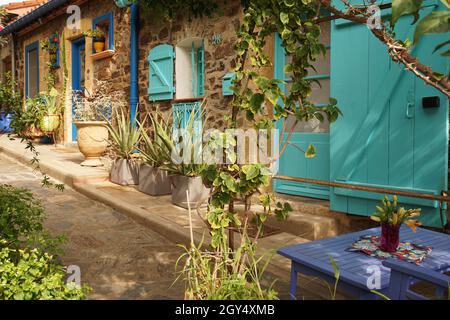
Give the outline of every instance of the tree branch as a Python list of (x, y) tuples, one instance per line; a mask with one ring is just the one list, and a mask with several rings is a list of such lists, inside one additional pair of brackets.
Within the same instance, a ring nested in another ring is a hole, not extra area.
[[(371, 28), (372, 34), (382, 42), (388, 46), (388, 53), (393, 61), (403, 64), (406, 70), (411, 72), (427, 84), (434, 87), (445, 95), (450, 99), (450, 83), (448, 77), (438, 77), (431, 67), (421, 63), (418, 58), (410, 54), (405, 46), (391, 36), (383, 23), (379, 29)], [(328, 11), (338, 17), (361, 24), (368, 24), (368, 16), (366, 12), (366, 8), (362, 9), (351, 6), (347, 1), (343, 0), (343, 1), (348, 8), (348, 12), (341, 11), (333, 6), (330, 0), (319, 0), (322, 5), (328, 9)]]

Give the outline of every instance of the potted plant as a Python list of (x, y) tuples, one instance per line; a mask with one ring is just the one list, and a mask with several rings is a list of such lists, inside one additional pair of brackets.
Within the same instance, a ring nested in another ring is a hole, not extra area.
[(60, 124), (60, 117), (61, 111), (58, 105), (57, 100), (59, 94), (55, 88), (51, 88), (50, 92), (41, 92), (39, 98), (42, 109), (42, 116), (39, 123), (39, 128), (43, 133), (48, 134), (52, 134), (59, 128)]
[(411, 218), (420, 216), (421, 209), (406, 209), (402, 207), (398, 207), (398, 201), (397, 196), (393, 197), (392, 203), (386, 195), (381, 205), (376, 207), (377, 211), (371, 218), (373, 220), (381, 223), (381, 227), (380, 250), (391, 253), (396, 251), (398, 247), (400, 239), (399, 238), (399, 232), (402, 224), (407, 224), (415, 233), (417, 227), (422, 224), (418, 221)]
[(22, 108), (20, 105), (15, 108), (11, 122), (10, 126), (14, 129), (15, 132), (21, 136), (34, 140), (39, 139), (45, 135), (39, 128), (40, 122), (43, 116), (43, 109), (42, 103), (39, 97), (32, 99), (33, 98), (28, 98), (25, 103), (25, 108)]
[(97, 28), (95, 29), (90, 29), (85, 32), (84, 33), (85, 36), (93, 39), (93, 45), (96, 53), (98, 53), (104, 51), (106, 38), (105, 37), (105, 32), (102, 30)]
[(11, 124), (14, 114), (15, 110), (22, 107), (21, 98), (20, 94), (14, 91), (15, 83), (12, 78), (11, 72), (7, 72), (5, 75), (5, 81), (0, 84), (0, 133), (4, 132), (8, 133), (12, 132)]
[(113, 102), (117, 104), (124, 101), (120, 93), (111, 89), (107, 81), (98, 81), (95, 90), (90, 94), (87, 92), (74, 92), (75, 97), (74, 99), (74, 123), (77, 128), (77, 143), (81, 153), (85, 156), (85, 161), (80, 164), (83, 166), (93, 167), (104, 166), (100, 158), (105, 152), (108, 146), (108, 131), (106, 118), (111, 122), (111, 118), (113, 107)]
[(137, 185), (139, 182), (139, 164), (136, 158), (137, 145), (139, 144), (141, 137), (141, 132), (136, 124), (136, 115), (131, 123), (128, 116), (126, 116), (123, 109), (120, 108), (115, 111), (116, 126), (114, 126), (112, 122), (105, 118), (107, 122), (107, 126), (113, 145), (113, 149), (117, 156), (112, 165), (110, 177), (111, 182), (122, 185)]
[[(172, 187), (172, 203), (183, 208), (197, 208), (209, 198), (210, 189), (206, 188), (200, 175), (207, 166), (199, 161), (195, 161), (195, 159), (201, 159), (202, 147), (202, 138), (201, 136), (202, 130), (199, 119), (203, 117), (203, 112), (192, 111), (186, 125), (182, 126), (180, 122), (181, 117), (176, 114), (176, 126), (171, 135), (163, 131), (157, 132), (168, 150), (170, 151), (171, 159), (167, 164), (163, 165), (163, 169), (169, 170)], [(189, 191), (189, 204), (188, 204), (186, 191)]]
[(150, 121), (152, 126), (152, 130), (150, 135), (141, 123), (139, 123), (142, 139), (142, 146), (139, 150), (144, 161), (140, 169), (139, 176), (139, 183), (138, 190), (144, 193), (154, 196), (166, 195), (171, 193), (172, 189), (168, 171), (163, 169), (164, 165), (170, 162), (170, 151), (167, 146), (163, 141), (161, 137), (170, 137), (172, 126), (171, 122), (164, 118), (160, 112), (156, 111), (154, 115), (150, 115)]

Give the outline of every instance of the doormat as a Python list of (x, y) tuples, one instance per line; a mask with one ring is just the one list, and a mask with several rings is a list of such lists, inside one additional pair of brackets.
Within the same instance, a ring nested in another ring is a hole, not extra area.
[(401, 260), (420, 265), (432, 250), (432, 246), (423, 246), (415, 244), (408, 242), (400, 242), (399, 246), (395, 253), (390, 253), (382, 251), (379, 247), (380, 245), (380, 241), (379, 236), (368, 235), (362, 237), (354, 243), (352, 245), (347, 251), (354, 252), (358, 252), (383, 260), (391, 258)]

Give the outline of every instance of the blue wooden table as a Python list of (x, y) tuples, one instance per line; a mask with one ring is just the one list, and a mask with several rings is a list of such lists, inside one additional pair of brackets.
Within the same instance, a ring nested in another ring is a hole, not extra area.
[[(290, 294), (292, 300), (296, 298), (297, 279), (298, 273), (310, 276), (319, 277), (331, 283), (335, 283), (334, 270), (329, 257), (333, 257), (340, 269), (340, 276), (338, 286), (339, 290), (359, 299), (375, 299), (380, 297), (368, 289), (368, 281), (372, 283), (373, 277), (379, 269), (380, 273), (380, 288), (375, 291), (388, 295), (389, 293), (390, 269), (382, 265), (382, 260), (357, 252), (350, 252), (346, 250), (363, 235), (380, 235), (380, 228), (375, 228), (340, 236), (282, 248), (277, 252), (292, 261), (291, 269)], [(450, 236), (446, 234), (435, 232), (420, 228), (417, 229), (417, 233), (413, 233), (411, 229), (403, 225), (400, 232), (400, 242), (410, 242), (420, 245), (428, 245), (433, 247), (432, 251), (420, 266), (441, 272), (446, 272), (450, 270)]]

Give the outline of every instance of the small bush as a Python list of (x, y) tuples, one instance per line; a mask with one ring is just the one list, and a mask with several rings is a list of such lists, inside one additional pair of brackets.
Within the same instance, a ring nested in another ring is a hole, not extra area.
[[(69, 284), (65, 283), (64, 279), (66, 275), (64, 268), (59, 265), (55, 264), (52, 256), (37, 249), (24, 249), (22, 250), (5, 247), (0, 250), (0, 300), (78, 300), (85, 299), (87, 294), (91, 289), (87, 286), (77, 287), (73, 284)], [(0, 245), (7, 242), (0, 240)]]
[(21, 188), (17, 188), (7, 185), (0, 185), (0, 237), (7, 241), (10, 244), (17, 246), (19, 243), (32, 235), (43, 231), (42, 223), (45, 217), (45, 211), (41, 202), (33, 197), (32, 193), (28, 190)]

